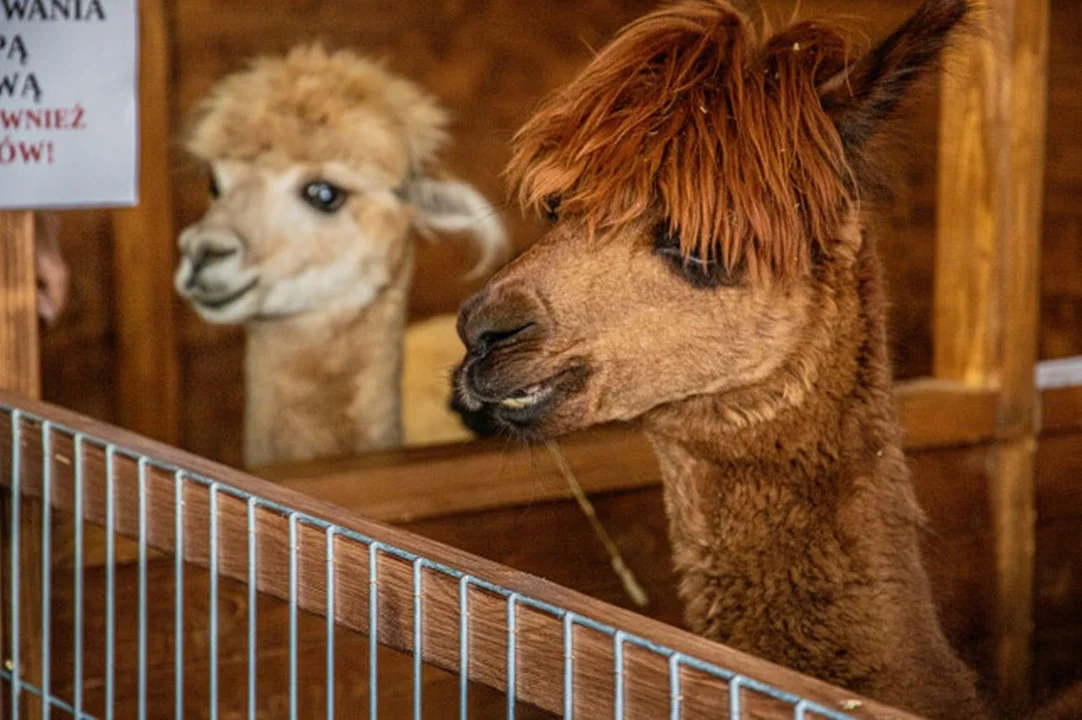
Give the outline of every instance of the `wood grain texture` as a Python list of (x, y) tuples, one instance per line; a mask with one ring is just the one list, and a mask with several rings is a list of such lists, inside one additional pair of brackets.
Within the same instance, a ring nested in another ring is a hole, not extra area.
[[(1034, 614), (1034, 677), (1039, 701), (1050, 699), (1082, 679), (1082, 665), (1079, 661), (1079, 649), (1082, 645), (1082, 481), (1082, 427), (1070, 430), (1060, 429), (1042, 436), (1036, 456), (1036, 472), (1039, 479), (1036, 505), (1038, 522), (1035, 564)], [(1074, 421), (1082, 417), (1082, 404), (1075, 404)]]
[[(215, 481), (210, 489), (189, 478), (183, 487), (184, 556), (189, 563), (208, 566), (212, 494), (217, 500), (218, 570), (224, 576), (238, 581), (247, 578), (247, 504), (230, 492), (250, 493), (278, 506), (321, 519), (357, 536), (338, 535), (333, 539), (336, 567), (351, 569), (337, 574), (335, 615), (338, 625), (360, 632), (368, 626), (370, 588), (378, 588), (380, 642), (401, 650), (412, 649), (412, 565), (389, 551), (372, 550), (353, 538), (367, 537), (496, 584), (515, 594), (619, 627), (642, 638), (836, 707), (852, 697), (849, 693), (514, 570), (376, 522), (162, 445), (59, 409), (0, 392), (0, 402), (18, 406), (70, 428), (79, 428), (91, 436)], [(522, 701), (557, 713), (562, 706), (563, 649), (561, 620), (522, 601), (516, 617), (517, 689)], [(470, 589), (471, 678), (496, 688), (505, 687), (509, 600), (489, 590), (477, 586)], [(424, 571), (422, 650), (425, 661), (452, 671), (458, 669), (458, 580), (430, 569)], [(574, 689), (577, 714), (592, 716), (612, 713), (614, 639), (592, 628), (574, 627)], [(261, 507), (256, 510), (257, 584), (260, 592), (282, 599), (289, 598), (289, 521), (281, 510)], [(669, 701), (668, 664), (664, 657), (628, 645), (625, 649), (626, 716), (655, 718), (667, 710)], [(297, 598), (299, 608), (318, 615), (325, 610), (326, 534), (322, 528), (298, 521), (296, 530)], [(147, 545), (167, 552), (173, 548), (175, 472), (151, 469), (146, 476)], [(684, 717), (708, 716), (728, 706), (727, 685), (693, 671), (681, 671)], [(116, 533), (131, 538), (139, 529), (137, 464), (122, 460), (115, 465)], [(86, 520), (100, 525), (104, 517), (105, 451), (96, 443), (85, 443), (82, 458)], [(50, 501), (58, 510), (71, 511), (72, 440), (57, 432), (51, 462), (56, 482)], [(21, 426), (27, 463), (21, 484), (26, 497), (41, 496), (41, 444), (33, 441), (39, 428), (32, 422)], [(741, 696), (747, 713), (767, 718), (791, 718), (792, 710), (744, 689)], [(908, 715), (863, 700), (855, 717), (903, 718)], [(0, 436), (11, 438), (10, 415), (0, 416)], [(367, 572), (374, 551), (377, 576)]]
[(1033, 369), (1038, 358), (1039, 276), (1044, 191), (1049, 23), (1049, 0), (993, 0), (977, 18), (981, 30), (963, 39), (943, 83), (940, 132), (935, 319), (935, 376), (999, 392), (996, 435), (1002, 442), (991, 451), (995, 470), (989, 508), (995, 525), (997, 579), (998, 690), (1003, 703), (1030, 696), (1030, 679), (1035, 539), (1034, 460), (1038, 415)]
[[(0, 388), (39, 398), (41, 390), (39, 332), (35, 260), (35, 225), (32, 211), (0, 212)], [(38, 639), (40, 635), (41, 572), (34, 558), (41, 556), (41, 515), (20, 515), (15, 531), (19, 538), (19, 585), (28, 607), (19, 615), (20, 667), (26, 673), (40, 672), (42, 660)], [(14, 579), (10, 566), (12, 526), (11, 504), (5, 496), (0, 504), (0, 564), (7, 565), (0, 572), (0, 585), (9, 593)], [(2, 642), (7, 629), (12, 627), (10, 608), (6, 606), (0, 611), (3, 627), (0, 631), (0, 645), (8, 655), (8, 645)], [(40, 709), (27, 708), (30, 720), (41, 716)]]
[[(176, 644), (172, 599), (175, 589), (172, 557), (148, 562), (148, 586), (161, 589), (148, 607), (147, 668), (147, 717), (172, 718), (175, 688), (174, 655)], [(247, 717), (247, 626), (249, 609), (246, 584), (225, 578), (219, 580), (218, 718)], [(289, 716), (289, 604), (269, 596), (256, 597), (257, 634), (257, 716), (267, 719)], [(182, 591), (186, 610), (182, 639), (184, 663), (184, 718), (209, 718), (209, 572), (190, 565), (186, 570)], [(117, 592), (115, 717), (137, 717), (138, 607), (138, 568), (131, 564), (117, 568)], [(326, 626), (323, 618), (303, 612), (298, 615), (298, 718), (325, 718)], [(334, 636), (336, 717), (355, 717), (368, 711), (369, 652), (367, 636), (339, 627)], [(412, 658), (385, 646), (379, 650), (379, 717), (394, 720), (413, 716)], [(425, 718), (458, 717), (458, 676), (430, 665), (423, 667), (422, 699)], [(84, 583), (84, 636), (88, 647), (104, 647), (106, 635), (104, 606), (107, 578), (103, 568), (88, 569)], [(105, 655), (92, 652), (85, 657), (84, 700), (87, 712), (105, 718)], [(58, 632), (70, 637), (73, 624), (73, 585), (70, 574), (58, 576), (53, 597), (53, 619)], [(469, 687), (469, 716), (483, 718), (504, 716), (505, 694), (476, 682)], [(64, 642), (53, 654), (53, 681), (60, 697), (72, 697), (72, 644)], [(515, 716), (526, 719), (554, 716), (520, 705)]]
[(1043, 391), (1041, 399), (1041, 423), (1042, 435), (1065, 433), (1082, 433), (1082, 387), (1069, 387)]
[(170, 150), (173, 144), (170, 110), (170, 48), (163, 0), (139, 0), (140, 51), (140, 133), (139, 204), (133, 208), (116, 211), (113, 216), (115, 324), (117, 340), (116, 376), (111, 380), (116, 397), (117, 423), (163, 442), (179, 443), (180, 404), (178, 351), (174, 318), (175, 295), (172, 286), (175, 253)]
[(39, 397), (41, 389), (38, 320), (36, 305), (37, 291), (34, 257), (34, 224), (33, 213), (29, 211), (0, 211), (0, 387), (32, 397)]
[(1040, 303), (1040, 265), (1044, 191), (1050, 8), (1049, 0), (1029, 0), (1017, 3), (1001, 1), (1010, 35), (1009, 99), (1010, 105), (1009, 164), (1010, 224), (1000, 246), (1005, 320), (1001, 333), (1002, 363), (999, 436), (1008, 440), (999, 447), (992, 498), (996, 534), (997, 586), (998, 678), (1001, 697), (1029, 697), (1032, 691), (1032, 644), (1034, 620), (1034, 582), (1036, 542), (1036, 492), (1035, 455), (1037, 447), (1038, 395), (1034, 386), (1034, 370), (1038, 357), (1038, 334)]
[[(570, 498), (570, 491), (550, 456), (534, 447), (510, 444), (498, 439), (437, 447), (413, 448), (369, 454), (364, 457), (259, 468), (256, 474), (299, 492), (319, 497), (370, 517), (393, 522), (551, 500)], [(945, 381), (921, 381), (901, 384), (896, 391), (907, 451), (974, 444), (991, 439), (995, 432), (996, 395)], [(655, 455), (646, 438), (633, 426), (611, 426), (575, 434), (561, 442), (582, 488), (589, 493), (639, 488), (661, 484)]]

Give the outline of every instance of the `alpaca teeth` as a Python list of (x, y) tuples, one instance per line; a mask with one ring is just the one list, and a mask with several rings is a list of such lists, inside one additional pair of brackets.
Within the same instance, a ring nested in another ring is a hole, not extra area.
[(524, 394), (519, 396), (507, 398), (500, 401), (500, 405), (509, 409), (518, 410), (526, 408), (536, 404), (547, 394), (547, 389), (539, 387), (532, 387)]
[(501, 406), (511, 409), (522, 409), (531, 406), (537, 402), (537, 397), (533, 396), (522, 396), (504, 399), (500, 402)]

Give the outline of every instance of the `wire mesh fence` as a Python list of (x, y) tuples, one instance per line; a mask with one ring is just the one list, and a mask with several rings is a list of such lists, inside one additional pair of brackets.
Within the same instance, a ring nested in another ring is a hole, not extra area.
[(904, 717), (901, 713), (884, 714), (836, 689), (560, 589), (520, 573), (376, 524), (161, 446), (34, 405), (34, 412), (0, 401), (5, 509), (3, 607), (5, 705), (11, 717), (249, 717), (648, 717), (748, 717), (791, 718)]

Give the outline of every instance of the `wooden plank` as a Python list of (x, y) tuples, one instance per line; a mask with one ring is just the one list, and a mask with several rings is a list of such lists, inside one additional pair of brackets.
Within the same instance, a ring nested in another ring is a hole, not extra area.
[(1038, 358), (1038, 333), (1040, 309), (1040, 258), (1044, 185), (1050, 0), (1028, 0), (1018, 3), (1001, 1), (1011, 37), (1009, 91), (1009, 158), (1010, 226), (1001, 243), (1004, 314), (1008, 319), (1001, 332), (1002, 354), (1000, 436), (1009, 440), (998, 448), (996, 480), (992, 495), (997, 551), (997, 590), (998, 678), (1001, 698), (1029, 698), (1033, 687), (1031, 678), (1036, 536), (1036, 482), (1034, 474), (1038, 402), (1034, 371)]
[[(35, 228), (33, 212), (28, 211), (0, 212), (0, 387), (31, 397), (40, 397), (41, 388), (35, 260)], [(41, 576), (40, 572), (41, 538), (40, 515), (21, 513), (16, 531), (19, 538), (19, 594), (21, 602), (19, 617), (19, 669), (24, 678), (40, 678), (42, 659), (39, 642), (40, 634)], [(2, 598), (11, 599), (13, 577), (10, 568), (12, 525), (11, 504), (6, 496), (0, 504), (0, 583), (3, 588)], [(8, 659), (4, 634), (11, 625), (10, 600), (0, 611), (0, 646)], [(31, 706), (23, 699), (21, 703), (30, 719), (41, 717), (40, 706)], [(5, 463), (10, 478), (10, 456)], [(0, 708), (0, 719), (8, 710)]]
[(1011, 40), (1009, 47), (1009, 106), (1005, 110), (1009, 126), (1009, 162), (1007, 182), (1010, 194), (1009, 225), (999, 244), (1004, 321), (999, 340), (1002, 349), (1000, 437), (1030, 437), (1034, 435), (1036, 410), (1035, 371), (1038, 359), (1038, 332), (1040, 317), (1040, 261), (1041, 257), (1046, 146), (1047, 85), (1050, 17), (1049, 0), (1027, 0), (1023, 2), (999, 0)]
[(1045, 150), (1048, 32), (1048, 0), (1020, 3), (1013, 0), (993, 0), (979, 18), (982, 30), (962, 39), (943, 81), (940, 125), (935, 314), (935, 376), (972, 386), (1002, 389), (1000, 429), (1019, 435), (1032, 434), (1034, 372), (1039, 311), (1039, 267)]
[[(453, 445), (415, 448), (378, 453), (350, 459), (263, 468), (256, 473), (281, 485), (388, 522), (405, 522), (421, 518), (570, 498), (569, 486), (546, 451), (532, 446), (514, 445), (502, 440), (490, 440)], [(659, 485), (659, 465), (647, 440), (632, 427), (608, 427), (563, 440), (562, 445), (575, 474), (586, 491), (592, 493)], [(453, 491), (448, 486), (449, 478), (454, 478)]]
[[(243, 581), (247, 576), (247, 504), (230, 493), (248, 493), (293, 512), (334, 524), (342, 531), (334, 538), (335, 563), (350, 571), (337, 574), (336, 622), (358, 632), (368, 628), (369, 592), (377, 588), (379, 605), (377, 633), (381, 643), (403, 650), (412, 649), (413, 568), (410, 561), (388, 550), (373, 550), (357, 539), (370, 538), (504, 588), (499, 592), (474, 585), (470, 590), (471, 652), (468, 676), (497, 689), (505, 686), (510, 596), (517, 597), (516, 637), (519, 699), (555, 713), (562, 708), (564, 654), (561, 617), (543, 608), (563, 608), (581, 618), (595, 618), (650, 642), (763, 681), (834, 708), (854, 698), (851, 693), (491, 562), (256, 479), (239, 472), (60, 409), (0, 392), (0, 404), (18, 404), (29, 412), (163, 463), (168, 471), (151, 470), (146, 480), (148, 546), (167, 551), (173, 548), (175, 468), (183, 468), (196, 476), (215, 480), (217, 504), (218, 565), (221, 576)], [(290, 556), (297, 558), (297, 606), (319, 616), (325, 609), (326, 533), (322, 527), (298, 521), (294, 556), (290, 549), (288, 520), (280, 510), (262, 506), (256, 511), (257, 585), (260, 592), (282, 599), (290, 597)], [(612, 713), (614, 638), (594, 627), (573, 626), (575, 707), (580, 716), (602, 716)], [(454, 577), (428, 568), (424, 571), (422, 649), (424, 660), (450, 671), (459, 670), (458, 631), (459, 581)], [(626, 717), (656, 717), (667, 712), (669, 700), (668, 663), (666, 657), (628, 644), (625, 651)], [(208, 566), (211, 490), (190, 478), (184, 486), (183, 511), (186, 561)], [(684, 717), (717, 716), (729, 703), (726, 683), (686, 668), (681, 673)], [(104, 448), (95, 442), (86, 444), (83, 459), (85, 514), (88, 521), (100, 525), (104, 517)], [(130, 538), (139, 528), (136, 463), (122, 460), (116, 466), (117, 533)], [(56, 483), (50, 502), (61, 511), (73, 508), (70, 486), (71, 442), (58, 437), (52, 462)], [(26, 422), (21, 431), (27, 442), (23, 489), (31, 498), (40, 493), (41, 444), (33, 441), (39, 428)], [(742, 694), (745, 711), (767, 718), (791, 718), (792, 709), (745, 689)], [(854, 717), (910, 717), (862, 698)], [(0, 415), (0, 438), (10, 435), (10, 415)], [(367, 571), (374, 554), (378, 572), (374, 578)]]
[(997, 399), (996, 394), (986, 389), (968, 386), (960, 382), (935, 378), (922, 378), (898, 384), (895, 391), (898, 407), (898, 416), (903, 429), (903, 444), (908, 453), (929, 449), (972, 445), (987, 441), (995, 436)]
[[(147, 718), (173, 718), (175, 682), (174, 668), (173, 559), (148, 562), (148, 586), (163, 589), (148, 606), (147, 669)], [(248, 605), (246, 584), (222, 578), (219, 583), (218, 717), (247, 717), (247, 635)], [(259, 596), (256, 603), (257, 633), (257, 712), (259, 717), (283, 717), (289, 705), (289, 604), (274, 598)], [(183, 594), (186, 611), (184, 629), (184, 718), (209, 718), (209, 572), (188, 566), (184, 579)], [(113, 664), (116, 685), (114, 715), (119, 718), (137, 717), (138, 609), (138, 567), (129, 565), (117, 569), (116, 655)], [(305, 719), (325, 717), (326, 644), (325, 621), (306, 613), (298, 613), (298, 655), (299, 675), (298, 716)], [(368, 709), (368, 638), (342, 628), (335, 633), (335, 702), (338, 717), (356, 717), (358, 707)], [(396, 719), (411, 717), (413, 698), (411, 657), (382, 647), (379, 657), (379, 717)], [(427, 665), (422, 672), (422, 699), (426, 717), (446, 717), (458, 712), (458, 676)], [(107, 585), (104, 569), (89, 570), (84, 579), (84, 636), (87, 647), (104, 647), (106, 635), (104, 601)], [(105, 717), (105, 678), (108, 665), (103, 653), (87, 653), (84, 660), (84, 709), (96, 717)], [(73, 623), (73, 585), (70, 575), (57, 575), (53, 595), (53, 623), (58, 632), (70, 633)], [(470, 717), (488, 718), (504, 716), (504, 694), (474, 682), (469, 689)], [(72, 690), (73, 649), (70, 643), (58, 643), (53, 655), (53, 680), (58, 696), (70, 699)], [(530, 712), (520, 706), (516, 718), (552, 717)]]
[[(1037, 510), (1041, 528), (1057, 523), (1074, 524), (1078, 529), (1078, 548), (1082, 551), (1082, 432), (1059, 434), (1042, 437), (1037, 452), (1037, 474), (1040, 479), (1037, 492)], [(1082, 565), (1079, 570), (1079, 587), (1082, 588)]]
[(33, 213), (29, 211), (9, 211), (0, 213), (0, 306), (0, 387), (30, 397), (40, 397), (40, 357), (36, 303), (37, 296), (34, 257), (34, 224)]
[(163, 0), (139, 0), (140, 45), (140, 176), (139, 205), (113, 213), (114, 232), (115, 322), (118, 349), (117, 374), (114, 380), (118, 423), (162, 442), (179, 442), (179, 368), (174, 315), (175, 295), (171, 288), (175, 262), (170, 149), (174, 145), (170, 127), (170, 48)]
[(1027, 703), (1031, 695), (1034, 571), (1036, 544), (1034, 455), (1037, 441), (1032, 436), (999, 445), (992, 451), (996, 470), (993, 475), (990, 502), (995, 529), (997, 590), (996, 619), (993, 628), (997, 646), (997, 688), (1002, 702), (1016, 701), (1021, 697)]
[[(453, 445), (378, 452), (355, 458), (267, 467), (254, 471), (260, 476), (297, 491), (320, 498), (382, 521), (399, 522), (499, 507), (565, 499), (571, 496), (566, 483), (548, 453), (500, 439)], [(899, 413), (904, 428), (907, 451), (967, 445), (990, 439), (995, 433), (996, 395), (949, 381), (924, 380), (900, 385), (897, 390)], [(661, 482), (656, 459), (648, 442), (634, 426), (610, 426), (577, 434), (561, 441), (570, 464), (585, 492), (595, 493), (655, 486)], [(454, 478), (454, 488), (448, 488), (449, 478)]]
[(1058, 388), (1045, 391), (1041, 393), (1041, 435), (1068, 433), (1082, 433), (1082, 386), (1076, 387)]
[[(987, 671), (987, 642), (991, 608), (992, 551), (985, 538), (949, 536), (936, 543), (935, 588), (950, 638), (968, 661)], [(565, 544), (544, 533), (544, 522), (554, 517), (573, 526), (576, 512), (569, 502), (564, 513), (554, 514), (551, 506), (532, 508), (530, 517), (508, 510), (488, 512), (457, 522), (442, 519), (418, 524), (417, 530), (456, 533), (491, 522), (502, 547), (494, 549), (481, 530), (472, 530), (463, 547), (477, 547), (493, 557), (508, 549), (526, 562), (522, 567), (549, 580), (554, 577), (537, 569), (556, 570), (577, 584), (570, 587), (610, 601), (623, 593), (616, 581), (600, 597), (593, 593), (609, 574), (603, 552), (570, 569), (561, 567), (551, 554), (546, 561), (544, 551)], [(148, 563), (148, 586), (162, 590), (148, 606), (149, 717), (169, 717), (173, 695), (173, 559), (165, 558)], [(219, 585), (220, 716), (244, 710), (247, 639), (247, 589), (244, 584), (223, 578)], [(257, 599), (258, 703), (262, 712), (287, 706), (288, 604), (262, 595)], [(189, 566), (184, 579), (185, 614), (186, 717), (200, 717), (205, 713), (208, 654), (208, 573)], [(118, 697), (117, 717), (129, 717), (135, 697), (133, 671), (137, 657), (137, 568), (131, 564), (117, 568), (116, 658)], [(319, 618), (302, 612), (298, 620), (300, 679), (305, 691), (300, 704), (300, 717), (322, 717), (325, 623)], [(367, 707), (367, 640), (348, 630), (336, 633), (336, 693), (338, 707)], [(400, 654), (389, 651), (379, 657), (381, 717), (409, 717), (412, 692), (411, 663)], [(100, 568), (86, 571), (84, 590), (84, 636), (89, 645), (102, 647), (105, 639), (104, 606), (106, 573)], [(425, 711), (442, 718), (436, 708), (457, 706), (457, 679), (426, 665), (423, 692)], [(85, 656), (86, 709), (100, 717), (106, 660), (101, 653)], [(53, 623), (57, 633), (70, 632), (72, 617), (70, 574), (55, 573)], [(502, 716), (502, 696), (473, 685), (470, 691), (472, 717)], [(72, 659), (71, 644), (65, 643), (53, 651), (54, 682), (62, 698), (69, 693)], [(674, 597), (666, 602), (662, 620), (679, 626), (681, 620), (673, 583), (657, 589)], [(545, 548), (536, 550), (514, 539), (536, 532)], [(590, 543), (589, 529), (569, 532), (572, 542)], [(632, 506), (657, 497), (657, 489), (628, 494), (642, 497)], [(658, 570), (667, 569), (668, 559), (659, 557)], [(654, 605), (650, 617), (659, 618)]]
[(1082, 432), (1043, 437), (1037, 452), (1038, 498), (1038, 518), (1035, 593), (1034, 673), (1040, 701), (1053, 698), (1069, 686), (1082, 681), (1082, 666), (1079, 662), (1079, 650), (1082, 646), (1082, 482)]
[(935, 375), (974, 387), (998, 389), (997, 436), (1002, 442), (990, 454), (996, 470), (989, 504), (996, 532), (998, 595), (996, 631), (998, 648), (997, 688), (1003, 702), (1030, 696), (1034, 535), (1034, 493), (1033, 456), (1036, 446), (1037, 396), (1034, 384), (1039, 314), (1039, 265), (1045, 152), (1049, 0), (992, 0), (977, 18), (981, 30), (963, 39), (943, 80), (940, 124), (935, 317)]

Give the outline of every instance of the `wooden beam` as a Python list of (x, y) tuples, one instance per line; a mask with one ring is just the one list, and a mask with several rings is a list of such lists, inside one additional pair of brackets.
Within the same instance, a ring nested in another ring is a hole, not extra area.
[[(279, 484), (388, 522), (406, 522), (417, 519), (570, 498), (569, 488), (548, 453), (529, 446), (510, 444), (499, 439), (450, 445), (375, 452), (356, 458), (308, 462), (254, 469), (255, 474)], [(958, 383), (925, 379), (901, 384), (896, 392), (907, 451), (976, 444), (993, 440), (996, 428), (996, 394), (964, 386)], [(609, 426), (573, 435), (560, 442), (577, 478), (587, 494), (628, 490), (661, 484), (655, 454), (644, 436), (632, 426)]]
[(171, 287), (175, 261), (170, 149), (173, 141), (170, 129), (170, 51), (163, 0), (139, 0), (140, 47), (140, 186), (138, 207), (114, 212), (114, 263), (115, 323), (118, 342), (117, 374), (114, 380), (118, 424), (164, 442), (179, 443), (179, 397), (180, 375), (174, 315), (175, 298)]
[(0, 387), (31, 397), (40, 397), (40, 356), (36, 302), (37, 295), (34, 253), (34, 217), (31, 211), (0, 212), (0, 311)]
[[(41, 391), (39, 334), (35, 261), (35, 233), (34, 214), (29, 211), (0, 212), (0, 388), (34, 398), (39, 397)], [(19, 580), (21, 607), (19, 620), (20, 675), (24, 678), (40, 678), (42, 656), (40, 650), (40, 620), (41, 576), (40, 572), (41, 536), (40, 513), (20, 514), (18, 526), (20, 567)], [(11, 598), (12, 578), (10, 561), (12, 528), (11, 503), (5, 496), (0, 505), (0, 580), (5, 601)], [(0, 611), (0, 642), (5, 662), (10, 659), (4, 635), (11, 626), (10, 605), (8, 600)], [(29, 718), (41, 717), (41, 707), (22, 693), (20, 704)], [(0, 709), (0, 718), (9, 711), (6, 706)], [(10, 477), (10, 458), (4, 464)]]
[(989, 441), (996, 434), (996, 394), (986, 389), (971, 387), (955, 381), (930, 378), (921, 378), (900, 383), (895, 389), (899, 420), (902, 426), (904, 448), (909, 453), (928, 449), (973, 445)]
[[(248, 574), (249, 507), (246, 496), (266, 501), (253, 512), (258, 558), (255, 577), (259, 593), (280, 599), (295, 598), (300, 610), (317, 615), (326, 613), (327, 531), (310, 518), (335, 525), (331, 551), (336, 567), (335, 620), (341, 627), (360, 632), (374, 631), (381, 644), (408, 652), (414, 651), (413, 603), (422, 598), (421, 650), (424, 661), (457, 673), (461, 667), (459, 648), (460, 580), (438, 568), (452, 568), (477, 580), (468, 590), (471, 653), (465, 671), (471, 679), (501, 690), (508, 685), (508, 637), (515, 637), (518, 700), (555, 713), (563, 709), (564, 636), (563, 611), (572, 613), (573, 697), (576, 717), (603, 717), (613, 713), (614, 635), (603, 628), (620, 629), (650, 643), (783, 689), (832, 709), (846, 709), (854, 718), (908, 718), (912, 717), (817, 680), (542, 580), (413, 534), (366, 519), (328, 504), (64, 410), (0, 392), (0, 402), (87, 434), (80, 460), (76, 458), (71, 436), (57, 431), (53, 447), (54, 487), (48, 499), (59, 511), (73, 510), (70, 464), (81, 460), (87, 523), (101, 525), (104, 519), (105, 442), (161, 464), (145, 473), (148, 547), (168, 552), (174, 550), (177, 468), (189, 473), (181, 489), (185, 561), (207, 568), (210, 562), (211, 517), (217, 517), (218, 571), (223, 576), (246, 583)], [(669, 659), (629, 639), (622, 645), (626, 718), (655, 718), (666, 714), (670, 706)], [(729, 683), (686, 665), (679, 671), (683, 718), (716, 717), (730, 708)], [(115, 465), (116, 533), (131, 539), (140, 529), (138, 465), (125, 457)], [(24, 418), (19, 435), (27, 440), (22, 493), (41, 498), (41, 424)], [(793, 705), (771, 700), (746, 686), (741, 691), (742, 714), (767, 719), (793, 717)], [(0, 454), (11, 446), (11, 415), (0, 411)], [(173, 602), (172, 588), (155, 586), (150, 602)], [(377, 625), (371, 629), (369, 600), (374, 592), (378, 605)], [(423, 589), (412, 587), (415, 568), (422, 574)], [(292, 558), (296, 558), (296, 587), (290, 582)], [(419, 567), (405, 553), (430, 561)], [(215, 493), (216, 514), (210, 513), (211, 493)], [(369, 572), (370, 562), (378, 567), (375, 578)], [(291, 534), (289, 515), (298, 518)]]
[[(544, 448), (509, 444), (498, 440), (389, 451), (338, 461), (321, 461), (262, 468), (253, 472), (278, 484), (361, 512), (367, 516), (394, 523), (467, 512), (572, 498), (568, 484)], [(608, 427), (570, 437), (560, 443), (578, 481), (587, 493), (618, 491), (660, 485), (660, 472), (652, 449), (642, 433), (627, 427)]]
[(1002, 701), (1030, 697), (1035, 496), (1033, 466), (1038, 420), (1037, 394), (1034, 383), (1039, 315), (1039, 267), (1045, 148), (1049, 0), (990, 0), (977, 18), (980, 31), (964, 38), (944, 76), (940, 119), (934, 367), (936, 376), (979, 388), (994, 388), (999, 392), (996, 437), (1002, 442), (990, 451), (996, 469), (990, 500), (997, 551), (997, 684)]

